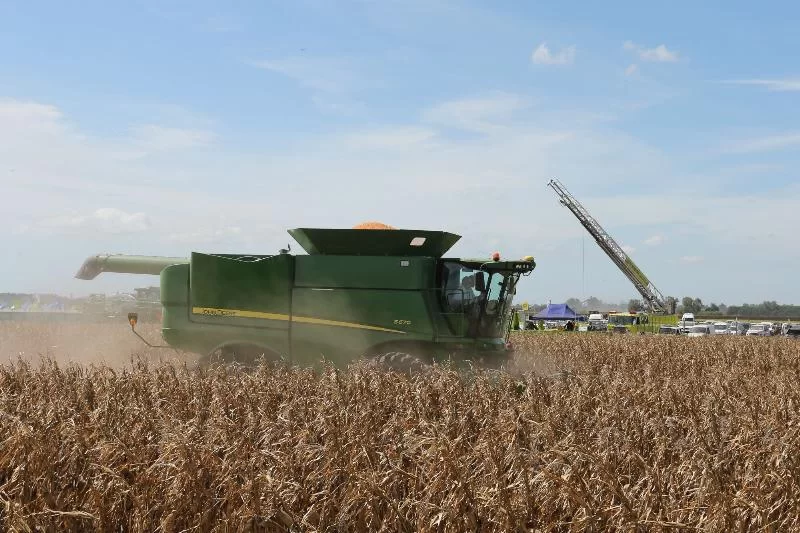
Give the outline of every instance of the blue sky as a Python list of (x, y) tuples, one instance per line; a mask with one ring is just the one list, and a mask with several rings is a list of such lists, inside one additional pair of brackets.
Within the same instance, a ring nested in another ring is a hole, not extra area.
[(487, 255), (496, 248), (509, 257), (534, 254), (540, 267), (521, 287), (518, 298), (537, 302), (593, 295), (618, 302), (638, 295), (545, 185), (551, 177), (559, 178), (615, 237), (663, 293), (731, 304), (758, 301), (800, 302), (797, 282), (800, 181), (797, 170), (800, 157), (800, 7), (792, 3), (697, 2), (592, 4), (573, 2), (339, 1), (301, 0), (292, 2), (82, 2), (79, 6), (50, 2), (0, 2), (0, 185), (4, 202), (0, 247), (11, 252), (0, 266), (0, 291), (52, 291), (77, 294), (128, 289), (156, 280), (109, 274), (90, 283), (71, 279), (84, 257), (93, 253), (188, 254), (190, 250), (271, 253), (288, 242), (287, 228), (302, 226), (348, 227), (363, 220), (379, 219), (396, 226), (449, 230), (465, 236), (452, 253), (467, 256)]

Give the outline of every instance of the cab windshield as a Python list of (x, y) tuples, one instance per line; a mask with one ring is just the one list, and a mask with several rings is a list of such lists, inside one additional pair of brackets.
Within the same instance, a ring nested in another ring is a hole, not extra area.
[[(509, 271), (485, 271), (478, 269), (481, 265), (451, 261), (442, 262), (441, 272), (442, 305), (454, 334), (472, 337), (485, 337), (490, 338), (505, 337), (511, 317), (510, 308), (519, 274)], [(477, 277), (483, 277), (483, 291), (479, 290), (481, 283)]]

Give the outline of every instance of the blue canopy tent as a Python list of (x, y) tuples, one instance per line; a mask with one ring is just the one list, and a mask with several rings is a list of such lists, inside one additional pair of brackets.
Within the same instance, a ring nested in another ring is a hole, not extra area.
[(549, 304), (546, 308), (528, 319), (543, 320), (574, 320), (578, 319), (577, 313), (566, 304)]

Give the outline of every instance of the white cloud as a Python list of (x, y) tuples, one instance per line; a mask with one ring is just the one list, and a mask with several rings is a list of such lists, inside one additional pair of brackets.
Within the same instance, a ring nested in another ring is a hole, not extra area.
[(158, 152), (184, 150), (207, 146), (213, 142), (214, 138), (213, 132), (201, 129), (187, 129), (161, 126), (154, 124), (146, 124), (132, 128), (134, 143), (147, 151), (154, 151)]
[(764, 86), (768, 91), (779, 92), (800, 91), (800, 78), (788, 78), (786, 79), (750, 79), (730, 80), (724, 81), (721, 83), (744, 85)]
[[(534, 299), (545, 290), (570, 291), (576, 270), (564, 265), (580, 265), (580, 239), (586, 238), (587, 291), (599, 286), (609, 297), (629, 297), (630, 285), (587, 237), (585, 231), (544, 185), (553, 176), (561, 180), (620, 243), (642, 241), (638, 233), (680, 235), (659, 248), (640, 247), (636, 262), (665, 293), (695, 290), (683, 283), (697, 283), (699, 297), (719, 299), (797, 298), (800, 293), (775, 277), (756, 287), (743, 288), (735, 279), (745, 279), (757, 270), (736, 261), (716, 277), (676, 281), (668, 260), (714, 248), (714, 260), (729, 251), (747, 259), (769, 257), (773, 264), (797, 264), (800, 252), (792, 247), (775, 247), (774, 242), (791, 242), (799, 223), (800, 186), (741, 194), (719, 188), (675, 170), (676, 159), (618, 129), (613, 122), (529, 105), (520, 95), (502, 94), (467, 97), (443, 102), (400, 124), (342, 129), (327, 135), (311, 135), (287, 149), (194, 151), (169, 157), (141, 158), (123, 166), (109, 154), (109, 143), (87, 137), (55, 108), (37, 104), (26, 108), (29, 118), (10, 126), (0, 118), (0, 162), (16, 170), (13, 174), (0, 167), (0, 185), (5, 201), (0, 220), (4, 227), (28, 226), (26, 236), (0, 235), (0, 245), (20, 251), (14, 264), (0, 264), (0, 277), (11, 287), (94, 292), (97, 288), (126, 289), (138, 281), (111, 275), (93, 285), (70, 280), (86, 255), (108, 251), (154, 255), (183, 255), (206, 245), (210, 252), (271, 253), (292, 241), (285, 229), (305, 226), (350, 227), (358, 221), (376, 219), (401, 227), (443, 229), (463, 235), (452, 255), (486, 256), (498, 248), (505, 257), (537, 256), (538, 267), (517, 296)], [(40, 263), (56, 253), (63, 260), (39, 275), (17, 265)], [(113, 149), (139, 149), (135, 139), (115, 140)], [(648, 175), (648, 183), (671, 183), (667, 191), (641, 184), (641, 175)], [(488, 132), (492, 135), (467, 135), (453, 129)], [(775, 238), (763, 239), (763, 227), (776, 233)], [(98, 212), (98, 205), (116, 209)]]
[[(18, 187), (36, 187), (47, 181), (50, 186), (48, 193), (55, 194), (60, 190), (77, 187), (79, 183), (97, 181), (105, 185), (117, 183), (112, 174), (121, 179), (132, 171), (128, 162), (139, 160), (151, 153), (164, 153), (195, 148), (208, 145), (215, 138), (211, 130), (181, 128), (151, 123), (128, 128), (126, 136), (99, 139), (86, 134), (74, 126), (57, 107), (40, 103), (6, 99), (0, 99), (0, 160), (4, 168), (0, 175), (0, 184), (9, 180)], [(5, 169), (13, 169), (13, 175), (5, 173)], [(150, 176), (150, 181), (154, 178), (163, 179), (163, 176)], [(38, 203), (43, 202), (43, 198), (37, 198)]]
[(682, 256), (680, 259), (681, 262), (687, 264), (694, 264), (699, 263), (704, 261), (704, 258), (701, 256)]
[(636, 64), (630, 64), (625, 70), (625, 75), (628, 76), (632, 76), (638, 73), (638, 65)]
[(663, 243), (665, 239), (662, 235), (654, 235), (644, 240), (644, 244), (650, 246), (657, 246)]
[[(13, 229), (16, 234), (47, 235), (62, 234), (101, 238), (105, 235), (131, 235), (154, 230), (154, 242), (186, 214), (212, 211), (231, 194), (224, 190), (207, 190), (229, 175), (211, 155), (196, 151), (190, 153), (183, 150), (205, 146), (214, 139), (209, 130), (186, 129), (150, 124), (129, 128), (130, 135), (115, 139), (97, 139), (83, 133), (71, 124), (58, 108), (45, 104), (15, 100), (0, 100), (0, 185), (4, 198), (4, 209), (0, 211), (0, 224)], [(168, 158), (143, 158), (147, 153), (177, 151)], [(254, 201), (244, 197), (236, 209), (250, 209)], [(156, 219), (146, 213), (158, 212)]]
[(630, 255), (634, 253), (636, 249), (633, 247), (632, 246), (623, 244), (623, 245), (620, 246), (625, 253)]
[(319, 93), (310, 96), (312, 103), (322, 112), (340, 115), (353, 115), (365, 112), (366, 106), (361, 102), (352, 98), (339, 94)]
[(152, 226), (150, 219), (144, 212), (129, 213), (117, 208), (99, 208), (88, 214), (71, 214), (45, 217), (38, 220), (32, 225), (26, 225), (23, 229), (22, 233), (36, 233), (50, 235), (95, 232), (114, 235), (119, 234), (143, 232), (150, 230)]
[(101, 231), (112, 233), (139, 232), (149, 230), (151, 226), (149, 218), (142, 212), (129, 213), (117, 208), (99, 208), (88, 217), (83, 218), (80, 222), (89, 227), (93, 227)]
[(773, 151), (800, 146), (800, 132), (790, 132), (786, 134), (766, 136), (728, 143), (723, 150), (728, 153), (752, 153)]
[(364, 105), (356, 97), (364, 90), (382, 87), (381, 83), (364, 76), (353, 62), (346, 58), (324, 57), (312, 57), (303, 55), (246, 62), (251, 66), (287, 77), (309, 91), (312, 103), (323, 112), (349, 115), (364, 110)]
[(199, 230), (183, 232), (171, 233), (166, 236), (166, 241), (179, 244), (195, 246), (202, 245), (217, 244), (241, 235), (243, 232), (241, 228), (237, 226), (226, 226), (228, 227), (208, 228)]
[(447, 127), (452, 127), (476, 132), (491, 133), (503, 128), (515, 113), (529, 106), (528, 100), (518, 95), (507, 93), (497, 93), (491, 95), (465, 98), (444, 102), (423, 112), (423, 120), (429, 123)]
[(59, 133), (63, 131), (65, 127), (61, 122), (63, 115), (59, 109), (54, 106), (35, 102), (14, 100), (10, 99), (0, 99), (0, 116), (4, 125), (11, 129), (14, 127), (35, 128), (38, 132)]
[(646, 48), (627, 40), (622, 47), (627, 50), (635, 52), (642, 61), (651, 62), (675, 62), (679, 61), (679, 55), (677, 52), (669, 50), (664, 44), (659, 45), (654, 48)]
[(360, 133), (352, 134), (344, 136), (344, 141), (349, 147), (359, 149), (402, 149), (422, 145), (436, 138), (436, 131), (430, 128), (401, 126), (394, 128), (382, 128)]
[(575, 45), (562, 48), (558, 53), (552, 53), (546, 43), (542, 42), (532, 53), (531, 60), (534, 64), (547, 65), (570, 65), (574, 62), (576, 54), (576, 49)]
[[(622, 227), (639, 227), (645, 219), (649, 225), (657, 226), (678, 227), (693, 235), (701, 235), (716, 246), (723, 241), (739, 243), (746, 239), (757, 239), (762, 244), (771, 246), (771, 242), (760, 240), (764, 233), (764, 228), (778, 231), (780, 239), (789, 241), (794, 233), (793, 228), (800, 224), (800, 214), (794, 205), (800, 198), (800, 185), (788, 186), (778, 194), (766, 194), (756, 191), (739, 195), (717, 196), (715, 187), (702, 188), (697, 186), (697, 179), (676, 181), (671, 191), (661, 191), (657, 194), (640, 193), (617, 197), (603, 197), (585, 202), (586, 206), (601, 223), (610, 218)], [(735, 231), (731, 231), (731, 221), (736, 221)], [(681, 239), (670, 239), (673, 244), (681, 243)]]
[(342, 93), (361, 88), (366, 82), (355, 71), (353, 67), (348, 61), (341, 59), (298, 56), (293, 56), (279, 59), (265, 59), (248, 62), (252, 66), (286, 76), (294, 80), (303, 87), (327, 93)]

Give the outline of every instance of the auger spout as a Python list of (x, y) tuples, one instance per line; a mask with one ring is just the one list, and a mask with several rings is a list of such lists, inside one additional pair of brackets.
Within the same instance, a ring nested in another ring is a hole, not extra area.
[(138, 274), (159, 275), (164, 268), (171, 265), (188, 263), (190, 259), (179, 257), (145, 256), (114, 254), (102, 254), (87, 258), (75, 276), (76, 278), (84, 280), (91, 280), (97, 277), (100, 273), (105, 272)]

